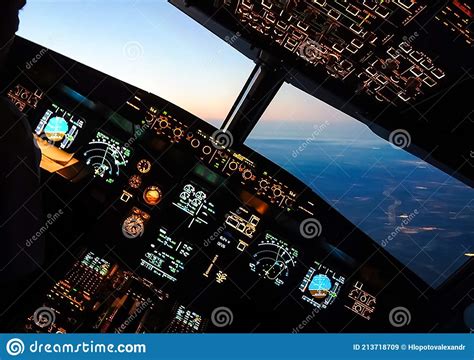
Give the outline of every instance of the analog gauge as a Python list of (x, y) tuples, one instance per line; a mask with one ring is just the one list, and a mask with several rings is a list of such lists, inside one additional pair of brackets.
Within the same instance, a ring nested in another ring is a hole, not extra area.
[(138, 169), (140, 173), (144, 174), (148, 173), (151, 169), (152, 165), (150, 161), (145, 159), (141, 159), (137, 164), (137, 169)]
[(129, 239), (134, 239), (142, 236), (144, 232), (145, 228), (145, 224), (143, 218), (138, 215), (134, 214), (130, 216), (124, 221), (124, 222), (122, 226), (122, 232), (125, 237)]
[(262, 278), (272, 281), (278, 286), (282, 285), (288, 277), (290, 271), (296, 264), (296, 260), (298, 256), (298, 251), (290, 246), (285, 242), (268, 233), (267, 233), (264, 240), (259, 243), (256, 251), (253, 256), (253, 260), (250, 264), (250, 269), (258, 274)]
[(142, 178), (138, 175), (133, 175), (129, 180), (128, 182), (130, 187), (136, 189), (137, 189), (141, 186), (142, 182)]
[(161, 200), (162, 198), (162, 192), (160, 188), (156, 186), (150, 186), (144, 191), (143, 198), (146, 204), (153, 206), (157, 205)]

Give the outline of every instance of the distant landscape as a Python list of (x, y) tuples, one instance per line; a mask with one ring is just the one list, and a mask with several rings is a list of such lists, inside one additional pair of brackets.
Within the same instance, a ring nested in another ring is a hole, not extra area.
[[(281, 166), (300, 179), (378, 243), (386, 245), (385, 249), (416, 273), (431, 286), (436, 287), (440, 285), (468, 259), (463, 254), (474, 249), (474, 190), (421, 160), (400, 149), (395, 149), (387, 142), (373, 135), (366, 135), (358, 141), (346, 139), (326, 139), (326, 135), (307, 139), (278, 139), (252, 138), (247, 141), (247, 145)], [(388, 237), (394, 232), (396, 236), (388, 242)]]

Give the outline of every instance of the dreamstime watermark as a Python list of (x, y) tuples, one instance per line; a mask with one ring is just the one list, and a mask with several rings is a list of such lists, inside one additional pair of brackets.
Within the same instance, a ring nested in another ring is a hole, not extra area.
[(132, 61), (136, 61), (144, 56), (144, 48), (142, 44), (140, 42), (136, 41), (129, 41), (124, 45), (122, 50), (124, 55), (128, 60)]
[(412, 141), (410, 133), (406, 130), (402, 129), (398, 129), (393, 131), (392, 131), (389, 136), (389, 141), (392, 147), (396, 149), (402, 149), (406, 148), (410, 146)]
[(48, 52), (50, 50), (46, 48), (42, 48), (34, 57), (27, 62), (26, 61), (25, 67), (27, 70), (31, 70)]
[(230, 308), (224, 307), (219, 307), (215, 309), (214, 309), (211, 315), (211, 321), (213, 325), (220, 328), (224, 327), (229, 326), (233, 323), (234, 317), (233, 313)]
[[(404, 43), (409, 44), (413, 43), (416, 39), (420, 36), (418, 32), (415, 31), (413, 34), (409, 35), (405, 35), (402, 39)], [(388, 58), (382, 65), (382, 69), (387, 69), (389, 68), (391, 63), (396, 61), (396, 60), (392, 58)], [(403, 55), (403, 52), (398, 48), (394, 50), (394, 54), (392, 54), (396, 57)]]
[(301, 45), (298, 50), (298, 53), (300, 57), (309, 62), (313, 62), (320, 58), (324, 52), (324, 48), (320, 43), (310, 39), (308, 39), (308, 40), (301, 44)]
[(56, 213), (47, 215), (47, 219), (45, 223), (33, 236), (26, 240), (26, 244), (25, 242), (26, 247), (30, 247), (34, 245), (35, 242), (43, 236), (54, 223), (58, 221), (58, 220), (64, 213), (62, 209), (59, 209)]
[(115, 329), (115, 333), (123, 333), (133, 321), (137, 319), (144, 311), (146, 311), (149, 306), (152, 305), (152, 299), (148, 298), (136, 309), (134, 313), (129, 316), (119, 327)]
[(49, 327), (55, 323), (56, 319), (56, 312), (52, 308), (44, 306), (39, 308), (34, 312), (33, 317), (33, 321), (37, 326), (41, 328), (45, 328)]
[(406, 326), (410, 324), (411, 322), (411, 313), (407, 308), (403, 307), (399, 306), (401, 307), (396, 307), (391, 310), (389, 314), (389, 321), (391, 325), (398, 328)]
[(319, 220), (318, 220), (314, 218), (309, 218), (301, 222), (299, 229), (302, 236), (307, 239), (312, 239), (321, 236), (322, 232), (322, 225)]
[(232, 45), (242, 36), (240, 32), (237, 32), (231, 36), (225, 36), (225, 41), (231, 45)]
[(6, 344), (6, 351), (10, 356), (15, 357), (23, 354), (26, 350), (31, 354), (76, 354), (80, 353), (85, 354), (123, 354), (128, 353), (132, 354), (137, 353), (147, 353), (147, 345), (142, 343), (137, 344), (125, 343), (117, 344), (97, 343), (92, 340), (88, 342), (83, 341), (78, 343), (58, 343), (35, 341), (26, 348), (24, 342), (18, 338), (11, 338)]
[(330, 122), (326, 120), (323, 124), (318, 125), (314, 125), (314, 131), (312, 132), (310, 137), (306, 138), (304, 142), (300, 144), (300, 146), (292, 152), (292, 157), (294, 158), (298, 157), (298, 155), (305, 151), (308, 146), (313, 142), (314, 142), (319, 135), (323, 133), (325, 129), (329, 126)]
[(304, 330), (304, 329), (316, 316), (319, 312), (319, 310), (318, 308), (314, 308), (313, 311), (294, 328), (293, 328), (292, 332), (293, 334), (297, 334)]
[(226, 131), (219, 129), (214, 132), (211, 136), (213, 140), (212, 144), (215, 148), (219, 150), (223, 150), (228, 148), (232, 146), (234, 141), (233, 135), (228, 131)]
[(6, 349), (7, 353), (11, 356), (17, 356), (23, 354), (25, 347), (24, 343), (21, 339), (15, 338), (13, 338), (8, 341), (6, 345)]
[(226, 219), (223, 225), (219, 226), (211, 235), (204, 240), (204, 245), (205, 247), (209, 247), (214, 241), (218, 240), (227, 229), (228, 224), (227, 223), (227, 219), (233, 214), (239, 216), (243, 213), (242, 212), (240, 208), (235, 211), (235, 213), (228, 213), (223, 217)]
[(207, 238), (204, 241), (204, 245), (205, 247), (209, 247), (215, 240), (219, 239), (222, 234), (226, 229), (227, 227), (225, 223), (224, 225), (222, 225), (212, 234)]
[(401, 224), (394, 229), (381, 243), (381, 247), (386, 247), (389, 243), (397, 237), (399, 233), (403, 230), (405, 226), (409, 225), (415, 218), (419, 213), (418, 209), (416, 209), (412, 212), (402, 220)]
[(130, 148), (148, 129), (150, 129), (151, 125), (147, 123), (146, 123), (141, 126), (135, 129), (134, 135), (128, 139), (128, 140), (124, 145), (125, 148)]

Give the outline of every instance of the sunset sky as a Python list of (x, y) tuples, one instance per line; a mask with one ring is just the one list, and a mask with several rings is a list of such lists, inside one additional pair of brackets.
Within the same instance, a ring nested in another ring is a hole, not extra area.
[[(111, 0), (107, 1), (87, 0), (30, 0), (21, 15), (20, 35), (106, 73), (160, 96), (213, 123), (218, 123), (224, 119), (252, 70), (254, 64), (229, 45), (189, 18), (164, 0)], [(347, 117), (315, 99), (286, 84), (264, 116), (264, 121), (323, 122), (329, 119), (333, 122), (355, 122)]]

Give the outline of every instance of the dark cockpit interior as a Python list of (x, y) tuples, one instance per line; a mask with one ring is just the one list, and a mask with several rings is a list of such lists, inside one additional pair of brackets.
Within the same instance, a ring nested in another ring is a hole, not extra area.
[[(373, 132), (396, 145), (406, 140), (396, 130), (403, 129), (411, 135), (406, 150), (471, 187), (474, 183), (471, 154), (474, 117), (471, 95), (473, 87), (473, 5), (471, 1), (215, 0), (169, 0), (173, 5), (256, 63), (220, 130), (171, 102), (17, 36), (8, 61), (9, 86), (3, 93), (26, 116), (42, 153), (41, 189), (46, 224), (36, 234), (46, 239), (45, 273), (27, 288), (2, 315), (3, 326), (22, 332), (61, 333), (84, 332), (240, 332), (469, 332), (464, 311), (472, 304), (473, 264), (470, 259), (439, 287), (433, 288), (288, 171), (243, 144), (284, 83), (288, 83), (366, 124)], [(393, 326), (393, 311), (408, 308), (410, 320), (402, 327)], [(55, 322), (45, 322), (38, 309), (46, 309)], [(25, 248), (35, 241), (34, 237), (26, 241)]]

